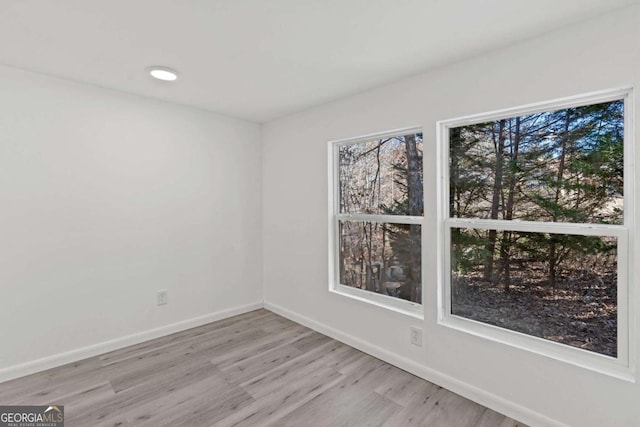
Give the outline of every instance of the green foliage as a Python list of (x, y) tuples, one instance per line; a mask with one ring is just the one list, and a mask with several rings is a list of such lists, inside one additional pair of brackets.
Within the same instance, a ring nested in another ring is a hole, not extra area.
[[(621, 224), (623, 211), (624, 164), (623, 139), (624, 125), (623, 100), (535, 114), (450, 129), (449, 198), (450, 217), (602, 224)], [(525, 259), (548, 264), (550, 283), (554, 283), (556, 270), (582, 257), (609, 253), (615, 245), (606, 238), (576, 235), (514, 232), (506, 233), (453, 229), (452, 234), (452, 269), (464, 274), (480, 269), (508, 280), (508, 266), (512, 260)], [(504, 273), (492, 272), (494, 261)]]
[(486, 239), (474, 230), (466, 230), (454, 228), (451, 231), (451, 267), (452, 271), (458, 272), (463, 274), (467, 274), (472, 271), (485, 260), (487, 255), (486, 244)]

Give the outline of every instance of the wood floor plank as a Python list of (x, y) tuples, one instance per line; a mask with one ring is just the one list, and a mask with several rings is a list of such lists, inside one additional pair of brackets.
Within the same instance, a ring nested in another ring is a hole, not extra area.
[(380, 394), (372, 395), (373, 390), (379, 383), (395, 373), (399, 369), (369, 356), (360, 358), (358, 366), (350, 366), (348, 375), (333, 387), (328, 389), (307, 403), (298, 408), (279, 421), (283, 425), (294, 425), (296, 420), (307, 420), (310, 424), (315, 426), (352, 425), (348, 415), (362, 406), (366, 407), (369, 400), (380, 402), (383, 410), (380, 415), (382, 422), (402, 408)]
[(0, 384), (0, 404), (65, 404), (66, 426), (117, 427), (207, 426), (226, 427), (257, 426), (308, 426), (312, 427), (369, 426), (404, 427), (418, 426), (441, 427), (520, 427), (524, 425), (337, 341), (266, 310), (262, 309), (170, 335), (19, 379)]
[[(78, 413), (89, 410), (94, 407), (100, 405), (104, 402), (113, 399), (115, 396), (115, 392), (109, 381), (90, 388), (72, 393), (58, 398), (57, 400), (64, 401), (65, 403), (65, 410), (69, 413)], [(39, 405), (49, 405), (52, 401), (45, 399), (33, 403)]]
[(7, 382), (0, 383), (0, 404), (30, 404), (29, 402), (46, 400), (54, 401), (60, 397), (93, 387), (103, 383), (108, 380), (100, 371), (101, 364), (97, 358), (91, 358), (59, 367), (55, 369), (42, 372), (26, 377)]
[(227, 328), (234, 328), (233, 332), (244, 329), (246, 330), (251, 329), (260, 324), (266, 322), (281, 319), (267, 310), (262, 309), (252, 312), (243, 314), (212, 323), (207, 324), (184, 331), (179, 332), (107, 353), (99, 357), (102, 362), (105, 365), (137, 357), (148, 352), (155, 352), (171, 345), (181, 342), (185, 342), (195, 340), (207, 340), (208, 335), (225, 333)]
[(323, 358), (327, 366), (340, 371), (344, 366), (348, 366), (356, 360), (362, 357), (363, 353), (356, 349), (345, 344), (339, 343), (341, 345), (336, 346), (325, 352)]
[(296, 382), (300, 379), (304, 380), (307, 376), (322, 375), (329, 375), (336, 371), (326, 367), (323, 361), (320, 352), (312, 354), (307, 353), (268, 372), (240, 384), (241, 387), (257, 399), (268, 395), (279, 390), (284, 389), (289, 387), (290, 383)]
[(514, 420), (506, 417), (499, 413), (485, 407), (482, 414), (474, 427), (527, 427), (525, 424), (517, 422)]
[(433, 409), (424, 419), (423, 423), (427, 425), (432, 425), (435, 427), (445, 427), (455, 423), (461, 427), (471, 427), (476, 425), (484, 409), (484, 407), (442, 388), (446, 392), (443, 397), (435, 402)]
[(148, 388), (177, 387), (184, 383), (188, 384), (190, 380), (219, 373), (219, 369), (214, 365), (205, 357), (187, 357), (179, 360), (171, 359), (164, 361), (164, 363), (157, 363), (141, 367), (135, 370), (125, 370), (113, 374), (110, 382), (116, 393), (135, 388)]
[[(73, 420), (84, 420), (88, 425), (97, 424), (109, 420), (110, 414), (124, 412), (136, 408), (184, 389), (188, 390), (188, 393), (193, 393), (192, 385), (204, 379), (213, 377), (221, 387), (226, 385), (219, 370), (207, 361), (199, 361), (195, 363), (191, 361), (184, 364), (193, 366), (185, 366), (167, 371), (152, 380), (123, 391), (114, 394), (114, 396), (93, 406), (80, 409), (65, 415)], [(66, 404), (67, 399), (61, 399), (61, 404)]]
[(169, 400), (156, 410), (152, 408), (152, 415), (144, 422), (137, 424), (141, 427), (156, 427), (160, 425), (179, 426), (207, 426), (212, 425), (230, 416), (255, 400), (247, 393), (237, 386), (228, 386), (221, 392), (217, 393), (205, 390), (200, 394), (191, 393), (187, 399), (181, 400), (174, 406), (175, 399)]
[(262, 336), (254, 340), (246, 342), (237, 346), (232, 351), (218, 352), (209, 360), (222, 369), (250, 358), (257, 354), (261, 354), (284, 345), (289, 345), (296, 342), (300, 337), (304, 337), (312, 333), (311, 331), (299, 325), (293, 325), (280, 331), (271, 333), (266, 333)]
[(380, 394), (383, 395), (404, 407), (409, 406), (412, 402), (417, 401), (437, 391), (438, 387), (434, 384), (423, 380), (405, 371), (398, 371), (390, 379), (379, 384), (374, 390)]
[(105, 412), (103, 417), (96, 420), (100, 423), (114, 423), (122, 422), (138, 426), (189, 425), (197, 426), (203, 424), (191, 424), (187, 421), (199, 417), (204, 413), (209, 414), (212, 407), (222, 419), (244, 404), (248, 404), (252, 399), (246, 392), (238, 387), (231, 387), (224, 380), (221, 375), (212, 375), (192, 384), (188, 387), (175, 390), (139, 405), (128, 405), (124, 410)]
[(227, 380), (232, 384), (239, 384), (266, 373), (294, 359), (303, 354), (302, 351), (290, 345), (284, 345), (263, 353), (258, 353), (253, 357), (238, 362), (225, 368), (221, 369)]
[(333, 341), (328, 337), (317, 332), (313, 332), (295, 341), (292, 345), (297, 348), (304, 352), (305, 352), (318, 347), (321, 345)]
[[(425, 421), (428, 416), (433, 412), (437, 410), (441, 399), (445, 398), (451, 392), (441, 387), (437, 386), (433, 389), (424, 395), (418, 397), (401, 411), (387, 421), (384, 425), (386, 427), (423, 426), (428, 425)], [(456, 423), (456, 427), (460, 425)]]
[(349, 400), (341, 399), (339, 394), (328, 398), (331, 405), (327, 405), (327, 401), (323, 398), (329, 393), (333, 393), (334, 389), (329, 389), (320, 396), (301, 406), (273, 424), (284, 427), (294, 427), (300, 425), (301, 420), (306, 420), (307, 424), (316, 427), (334, 427), (351, 426), (355, 427), (366, 426), (380, 426), (387, 420), (402, 409), (400, 405), (374, 392), (366, 393), (359, 398)]
[(274, 389), (269, 393), (257, 398), (254, 402), (216, 425), (218, 427), (248, 427), (258, 425), (267, 425), (271, 423), (279, 423), (282, 418), (297, 408), (336, 384), (342, 380), (343, 376), (329, 368), (321, 366), (305, 375), (301, 375), (291, 379), (280, 387)]

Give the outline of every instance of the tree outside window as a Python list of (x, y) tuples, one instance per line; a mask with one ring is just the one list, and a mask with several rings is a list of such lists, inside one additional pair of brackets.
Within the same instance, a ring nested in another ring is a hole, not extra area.
[(611, 357), (618, 358), (620, 266), (619, 260), (628, 232), (625, 220), (625, 102), (622, 98), (503, 117), (486, 121), (447, 125), (445, 192), (448, 200), (443, 200), (446, 270), (448, 314)]
[(337, 194), (334, 210), (334, 224), (336, 232), (337, 280), (340, 285), (410, 302), (420, 304), (422, 296), (421, 245), (421, 225), (424, 211), (422, 157), (422, 133), (412, 132), (381, 137), (373, 137), (335, 144), (333, 154), (336, 164), (334, 181)]

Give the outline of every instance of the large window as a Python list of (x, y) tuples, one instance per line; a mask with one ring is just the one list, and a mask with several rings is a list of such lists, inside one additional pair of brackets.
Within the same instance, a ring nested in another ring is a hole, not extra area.
[(625, 159), (630, 151), (630, 131), (626, 130), (629, 90), (597, 94), (503, 112), (440, 122), (441, 174), (441, 198), (440, 202), (442, 255), (440, 318), (441, 323), (545, 353), (568, 361), (581, 363), (610, 372), (624, 373), (629, 364), (629, 337), (628, 240), (633, 221), (631, 197), (632, 172)]
[(331, 181), (331, 237), (331, 290), (418, 315), (422, 299), (421, 240), (424, 205), (423, 201), (422, 134), (418, 129), (407, 130), (330, 143)]

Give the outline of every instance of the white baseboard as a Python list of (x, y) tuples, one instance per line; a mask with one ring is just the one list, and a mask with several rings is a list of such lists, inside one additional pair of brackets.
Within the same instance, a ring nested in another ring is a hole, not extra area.
[(264, 308), (291, 320), (344, 343), (433, 383), (498, 412), (531, 426), (550, 427), (568, 427), (567, 425), (547, 417), (544, 415), (477, 387), (454, 378), (450, 376), (417, 363), (404, 357), (333, 328), (285, 308), (265, 301)]
[(0, 369), (0, 383), (42, 371), (102, 354), (153, 339), (241, 314), (263, 308), (263, 302), (257, 302), (204, 315), (122, 337), (57, 354), (43, 358)]

